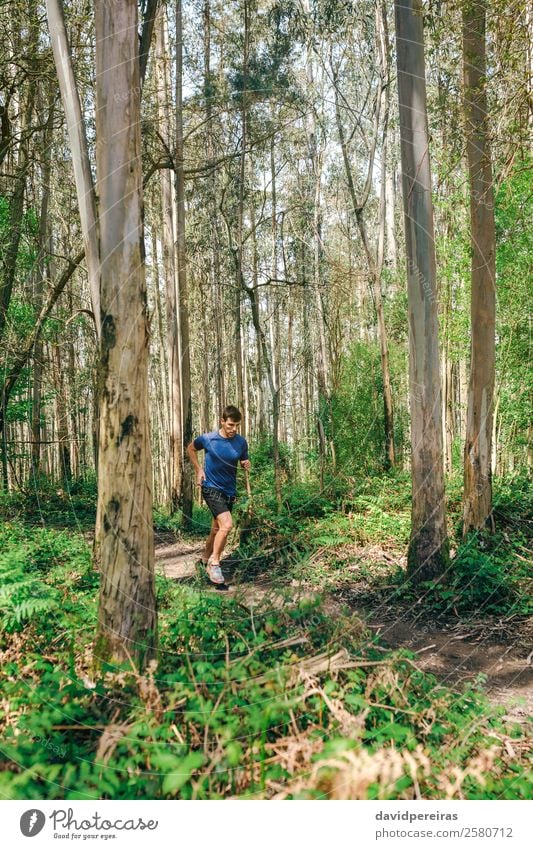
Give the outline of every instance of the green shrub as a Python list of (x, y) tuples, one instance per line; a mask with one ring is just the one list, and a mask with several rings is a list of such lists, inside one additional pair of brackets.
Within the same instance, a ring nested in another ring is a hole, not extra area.
[(185, 533), (194, 536), (204, 536), (208, 534), (211, 526), (212, 518), (211, 514), (205, 505), (199, 506), (194, 502), (191, 522), (184, 526), (183, 516), (180, 509), (172, 513), (166, 507), (155, 505), (153, 511), (154, 530), (159, 531), (164, 531), (173, 532), (177, 538), (181, 538)]
[(518, 541), (516, 537), (511, 545), (502, 534), (490, 534), (472, 533), (460, 545), (447, 573), (439, 583), (424, 583), (423, 588), (427, 593), (426, 599), (428, 604), (433, 603), (438, 609), (450, 609), (456, 612), (475, 612), (480, 615), (503, 613), (527, 615), (533, 610), (530, 592), (524, 582), (531, 579), (522, 567), (517, 567), (517, 560), (513, 549)]
[(86, 480), (57, 483), (41, 476), (31, 481), (31, 487), (27, 491), (10, 493), (0, 492), (0, 516), (7, 520), (16, 520), (28, 526), (40, 525), (44, 527), (52, 527), (88, 529), (94, 526), (96, 514), (96, 482), (93, 476)]
[[(58, 644), (55, 664), (28, 647), (23, 661), (7, 663), (5, 694), (13, 715), (20, 714), (15, 735), (9, 723), (3, 741), (5, 768), (0, 779), (2, 798), (220, 799), (229, 796), (265, 798), (275, 786), (298, 798), (291, 784), (307, 777), (318, 757), (325, 759), (350, 751), (368, 760), (396, 750), (416, 753), (422, 746), (427, 769), (419, 774), (417, 791), (424, 798), (440, 798), (439, 779), (447, 770), (460, 769), (483, 748), (495, 743), (506, 730), (478, 692), (455, 694), (412, 665), (406, 651), (385, 656), (366, 645), (359, 625), (335, 622), (323, 612), (317, 597), (276, 611), (267, 604), (257, 606), (253, 618), (236, 600), (209, 593), (202, 595), (164, 580), (167, 605), (161, 613), (160, 664), (140, 676), (127, 669), (110, 671), (87, 686), (82, 671), (69, 660), (82, 654), (88, 637), (77, 633), (72, 643)], [(460, 791), (467, 798), (496, 798), (504, 792), (525, 799), (529, 791), (524, 764), (516, 757), (511, 769), (499, 763), (487, 786), (474, 779)], [(337, 653), (341, 647), (352, 656), (370, 663), (330, 674), (326, 663), (307, 676), (298, 674), (298, 664), (307, 657)], [(389, 786), (369, 785), (366, 798), (413, 798), (413, 777), (408, 771)], [(284, 754), (297, 744), (302, 747), (293, 765)], [(25, 662), (33, 670), (30, 688), (21, 673)]]
[(31, 574), (29, 564), (27, 547), (20, 545), (0, 555), (0, 628), (9, 633), (20, 629), (28, 623), (37, 620), (58, 608), (58, 592)]
[[(336, 575), (350, 586), (362, 579), (373, 593), (384, 579), (390, 597), (391, 564), (365, 560), (361, 548), (366, 542), (404, 549), (409, 532), (410, 480), (403, 473), (369, 477), (325, 474), (322, 492), (314, 475), (294, 488), (284, 484), (282, 512), (278, 514), (272, 491), (254, 486), (252, 529), (248, 545), (241, 552), (246, 569), (265, 568), (277, 576), (275, 596), (223, 595), (156, 575), (159, 628), (159, 662), (140, 676), (128, 666), (93, 675), (91, 650), (97, 615), (98, 575), (92, 570), (88, 545), (78, 533), (0, 524), (0, 582), (0, 622), (4, 631), (18, 630), (17, 641), (7, 655), (0, 715), (4, 769), (0, 777), (2, 798), (220, 799), (228, 796), (264, 798), (276, 790), (292, 798), (322, 798), (329, 794), (334, 770), (378, 759), (423, 755), (426, 766), (415, 778), (407, 767), (389, 786), (376, 780), (364, 790), (365, 798), (440, 798), (447, 775), (460, 782), (461, 798), (529, 798), (530, 792), (523, 731), (509, 728), (479, 692), (470, 689), (461, 695), (438, 684), (435, 678), (422, 672), (407, 652), (388, 652), (367, 635), (353, 610), (330, 612), (316, 592), (317, 586), (331, 587)], [(460, 545), (445, 582), (426, 587), (425, 607), (443, 611), (524, 612), (527, 565), (515, 555), (528, 543), (520, 530), (509, 537), (504, 530), (494, 538), (470, 538)], [(510, 483), (499, 490), (507, 521), (512, 521), (518, 492)], [(497, 746), (498, 759), (481, 775), (467, 765)], [(155, 526), (176, 530), (178, 518), (155, 512)], [(203, 535), (211, 520), (207, 510), (194, 510)], [(355, 664), (333, 670), (329, 658), (337, 656)], [(295, 575), (308, 587), (303, 599), (291, 579)], [(454, 519), (459, 516), (460, 500), (452, 501)], [(519, 745), (501, 742), (515, 736)], [(320, 764), (319, 778), (309, 780)]]

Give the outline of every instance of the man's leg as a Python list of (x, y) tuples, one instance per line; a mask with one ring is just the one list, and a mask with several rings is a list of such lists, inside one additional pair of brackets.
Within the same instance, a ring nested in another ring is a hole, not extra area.
[(206, 541), (204, 552), (202, 559), (206, 565), (213, 551), (213, 547), (216, 534), (219, 528), (217, 518), (213, 518), (210, 533)]
[(215, 564), (219, 564), (227, 539), (233, 525), (232, 520), (231, 512), (227, 511), (222, 513), (217, 516), (216, 521), (218, 524), (218, 529), (214, 537), (212, 552), (212, 562)]

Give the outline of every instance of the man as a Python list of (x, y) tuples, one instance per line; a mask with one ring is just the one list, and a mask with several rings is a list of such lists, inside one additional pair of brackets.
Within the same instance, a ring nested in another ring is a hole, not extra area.
[[(247, 471), (252, 467), (249, 459), (247, 441), (237, 432), (241, 419), (241, 413), (237, 407), (229, 405), (223, 411), (219, 430), (198, 436), (187, 447), (187, 454), (196, 471), (196, 484), (201, 487), (202, 495), (213, 516), (212, 525), (201, 562), (206, 568), (210, 581), (220, 589), (227, 589), (220, 564), (220, 559), (232, 526), (231, 512), (236, 499), (236, 481), (238, 462)], [(199, 464), (197, 454), (201, 450), (205, 450), (205, 471)]]

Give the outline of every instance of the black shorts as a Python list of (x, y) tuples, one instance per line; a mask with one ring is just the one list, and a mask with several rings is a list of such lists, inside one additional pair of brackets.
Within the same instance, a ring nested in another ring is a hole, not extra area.
[(236, 500), (236, 496), (229, 496), (224, 492), (215, 488), (203, 486), (201, 488), (202, 495), (214, 518), (224, 512), (231, 512)]

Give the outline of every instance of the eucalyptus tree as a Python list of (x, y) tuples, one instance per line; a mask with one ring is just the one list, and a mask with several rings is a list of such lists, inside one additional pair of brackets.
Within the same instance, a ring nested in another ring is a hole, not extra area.
[[(160, 226), (153, 229), (160, 232), (161, 254), (160, 272), (164, 282), (166, 313), (166, 355), (163, 359), (167, 365), (165, 377), (168, 381), (168, 431), (164, 434), (168, 442), (168, 505), (173, 512), (179, 505), (183, 467), (182, 456), (182, 412), (179, 323), (178, 307), (179, 301), (176, 267), (176, 221), (175, 170), (167, 167), (160, 170), (160, 197), (161, 213)], [(164, 5), (160, 10), (155, 29), (155, 60), (154, 67), (156, 112), (155, 119), (160, 140), (170, 164), (174, 159), (172, 112), (173, 100), (171, 92), (171, 61), (168, 30), (168, 9)], [(159, 256), (154, 254), (154, 265), (159, 268)], [(157, 316), (162, 324), (161, 310)]]
[(176, 96), (175, 107), (176, 112), (175, 167), (176, 213), (176, 254), (179, 309), (180, 359), (182, 433), (181, 458), (182, 467), (180, 496), (179, 501), (185, 523), (190, 523), (192, 516), (192, 474), (189, 464), (185, 464), (185, 451), (193, 436), (190, 352), (189, 306), (186, 261), (185, 222), (184, 144), (183, 133), (183, 41), (182, 0), (176, 0), (175, 8), (176, 30), (176, 58), (175, 81)]
[(496, 316), (495, 277), (496, 279), (494, 200), (486, 88), (487, 65), (486, 56), (486, 0), (464, 0), (463, 12), (464, 90), (467, 148), (470, 183), (471, 258), (471, 355), (466, 438), (464, 452), (464, 500), (463, 533), (495, 524), (492, 515), (492, 483), (491, 454), (495, 368), (495, 322)]
[(96, 661), (134, 661), (141, 665), (153, 654), (156, 642), (156, 621), (152, 511), (152, 476), (148, 400), (148, 330), (143, 237), (140, 114), (140, 75), (137, 6), (135, 0), (119, 0), (97, 3), (95, 10), (96, 67), (96, 186), (93, 181), (82, 111), (67, 36), (63, 10), (59, 0), (48, 0), (47, 6), (51, 38), (71, 146), (81, 220), (89, 266), (94, 315), (99, 337), (99, 400), (98, 505), (95, 535), (97, 559), (101, 572), (98, 631), (95, 649)]
[(95, 16), (96, 59), (96, 117), (101, 277), (101, 342), (99, 476), (98, 496), (100, 524), (95, 530), (100, 539), (101, 571), (98, 632), (96, 647), (97, 659), (129, 660), (132, 656), (140, 666), (153, 654), (156, 642), (156, 622), (152, 512), (152, 469), (149, 426), (148, 391), (148, 357), (149, 333), (147, 316), (142, 213), (142, 177), (140, 121), (140, 79), (137, 8), (136, 0), (121, 0), (115, 3), (104, 2), (97, 4)]
[(423, 20), (420, 0), (395, 0), (396, 44), (401, 141), (402, 177), (408, 287), (412, 489), (412, 519), (408, 558), (408, 569), (412, 580), (416, 583), (439, 577), (447, 569), (448, 553), (444, 491), (443, 447), (438, 325), (437, 288), (426, 93)]

